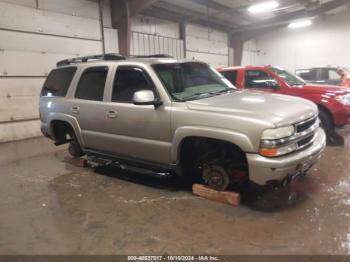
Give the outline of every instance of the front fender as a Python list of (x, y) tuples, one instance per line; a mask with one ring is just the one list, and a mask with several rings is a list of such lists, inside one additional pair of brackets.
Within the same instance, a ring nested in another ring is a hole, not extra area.
[(49, 124), (49, 131), (50, 135), (54, 136), (54, 133), (52, 129), (52, 121), (57, 120), (64, 121), (70, 124), (74, 131), (78, 141), (81, 146), (82, 147), (86, 146), (85, 145), (84, 141), (81, 135), (81, 129), (75, 117), (71, 116), (66, 114), (60, 113), (51, 112), (48, 116), (47, 121)]
[(180, 147), (183, 140), (188, 137), (198, 137), (211, 138), (215, 139), (222, 140), (232, 143), (239, 147), (243, 152), (255, 152), (254, 146), (249, 138), (244, 134), (230, 130), (228, 130), (217, 128), (208, 127), (192, 126), (187, 126), (185, 127), (181, 127), (176, 130), (174, 136), (173, 140), (173, 144), (171, 152), (171, 157), (173, 162), (176, 163), (178, 162), (179, 154)]

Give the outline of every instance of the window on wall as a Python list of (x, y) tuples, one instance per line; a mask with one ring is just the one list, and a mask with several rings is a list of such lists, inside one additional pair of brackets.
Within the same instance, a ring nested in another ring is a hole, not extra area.
[(278, 85), (277, 81), (271, 76), (267, 73), (263, 71), (259, 70), (247, 70), (245, 76), (245, 87), (248, 88), (271, 88)]
[(98, 101), (102, 101), (103, 99), (104, 90), (107, 76), (108, 72), (108, 67), (93, 67), (85, 70), (82, 75), (79, 81), (75, 95), (75, 97), (80, 99)]
[(112, 99), (113, 102), (118, 102), (131, 103), (133, 98), (134, 93), (141, 90), (151, 90), (155, 93), (155, 88), (152, 81), (146, 72), (142, 69), (137, 67), (129, 66), (119, 66), (116, 72), (113, 86)]
[(65, 68), (61, 68), (52, 70), (48, 76), (45, 82), (41, 92), (41, 96), (57, 96), (61, 97), (65, 96), (67, 92), (71, 82), (74, 76), (77, 69), (76, 67), (67, 67)]

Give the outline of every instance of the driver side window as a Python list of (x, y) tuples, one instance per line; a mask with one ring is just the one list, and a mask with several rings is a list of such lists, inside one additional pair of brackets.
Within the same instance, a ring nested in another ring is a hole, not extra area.
[(277, 87), (278, 85), (277, 81), (267, 73), (263, 71), (257, 70), (247, 70), (245, 74), (245, 87), (248, 88), (270, 88)]
[(113, 85), (112, 102), (132, 103), (133, 96), (135, 92), (143, 90), (149, 90), (153, 91), (156, 97), (155, 87), (152, 81), (146, 72), (142, 69), (138, 67), (128, 66), (119, 66), (117, 69)]

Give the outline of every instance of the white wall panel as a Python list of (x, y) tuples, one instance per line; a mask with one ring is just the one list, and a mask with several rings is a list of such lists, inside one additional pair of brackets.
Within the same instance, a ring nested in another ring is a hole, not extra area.
[(178, 39), (152, 35), (135, 32), (133, 31), (131, 41), (131, 55), (142, 55), (161, 54), (165, 54), (170, 55), (177, 58), (184, 58), (183, 45), (183, 41)]
[(100, 25), (98, 20), (62, 14), (49, 11), (44, 11), (22, 6), (0, 2), (0, 10), (5, 10), (0, 17), (0, 27), (8, 29), (19, 30), (34, 32), (75, 37), (86, 38), (99, 40), (101, 38)]
[(100, 41), (93, 41), (82, 39), (67, 38), (54, 36), (44, 35), (40, 35), (28, 33), (15, 32), (3, 30), (0, 30), (0, 39), (6, 39), (6, 41), (0, 41), (0, 49), (4, 50), (15, 51), (30, 51), (44, 53), (49, 53), (79, 55), (85, 55), (90, 54), (101, 53), (102, 49), (102, 45)]
[(228, 38), (227, 33), (218, 31), (219, 30), (210, 29), (200, 26), (189, 24), (186, 27), (186, 46), (188, 51), (205, 52), (217, 54), (223, 54), (228, 55)]
[(64, 14), (71, 15), (88, 18), (99, 20), (99, 15), (98, 2), (86, 0), (58, 0), (60, 1), (54, 0), (40, 0), (38, 1), (39, 5), (39, 8), (42, 10), (51, 11)]
[(4, 2), (18, 5), (25, 6), (29, 7), (36, 8), (36, 0), (0, 0), (0, 2)]
[(241, 64), (244, 66), (249, 65), (256, 65), (260, 64), (260, 57), (259, 53), (260, 53), (257, 46), (256, 41), (252, 40), (244, 43), (242, 60)]
[(35, 137), (41, 136), (42, 135), (40, 129), (40, 121), (36, 120), (32, 121), (29, 121), (17, 122), (2, 124), (0, 126), (0, 143), (5, 142), (13, 141), (21, 139), (25, 139)]
[(7, 98), (8, 97), (0, 97), (0, 122), (13, 121), (38, 118), (38, 113), (39, 95), (35, 96), (19, 96)]
[(27, 78), (5, 77), (0, 77), (0, 98), (2, 97), (6, 97), (11, 96), (9, 97), (24, 96), (39, 96), (42, 87), (45, 80), (45, 77), (31, 77)]
[(38, 109), (39, 97), (42, 86), (45, 79), (44, 77), (38, 78), (14, 78), (0, 78), (0, 127), (2, 122), (23, 120), (28, 119), (38, 118)]
[(179, 38), (180, 36), (179, 28), (179, 24), (174, 22), (164, 20), (145, 16), (141, 16), (139, 15), (132, 19), (131, 30), (137, 32), (145, 33), (153, 35), (158, 35), (173, 38)]
[(186, 27), (186, 57), (191, 59), (192, 58), (198, 59), (206, 62), (216, 67), (219, 66), (227, 66), (229, 58), (228, 49), (228, 37), (226, 33), (216, 30), (192, 24), (188, 24)]
[(0, 74), (7, 76), (44, 76), (48, 74), (56, 65), (57, 61), (72, 57), (72, 54), (56, 54), (42, 53), (32, 52), (10, 51), (4, 51), (0, 53)]
[[(98, 5), (98, 1), (82, 0), (38, 0), (39, 10), (35, 0), (0, 0), (0, 125), (0, 142), (12, 141), (41, 135), (39, 121), (27, 121), (38, 118), (38, 103), (40, 91), (46, 75), (55, 65), (57, 61), (71, 57), (102, 53), (101, 31)], [(106, 36), (105, 43), (107, 52), (118, 52), (117, 31), (107, 28), (103, 31)], [(104, 0), (103, 11), (104, 27), (111, 27), (109, 0)]]
[(105, 52), (108, 53), (117, 53), (119, 52), (118, 39), (118, 32), (116, 29), (104, 28)]
[(260, 59), (260, 63), (264, 65), (269, 64), (280, 66), (294, 72), (295, 69), (301, 68), (327, 66), (329, 65), (336, 66), (341, 66), (350, 68), (350, 50), (347, 45), (350, 41), (350, 18), (349, 11), (327, 18), (324, 20), (315, 20), (313, 25), (309, 27), (292, 30), (288, 28), (285, 28), (272, 32), (257, 39), (257, 47), (261, 52)]
[(194, 52), (187, 51), (187, 59), (194, 59), (205, 62), (209, 64), (215, 68), (218, 67), (227, 66), (228, 62), (228, 56), (224, 55), (218, 55), (206, 53), (202, 53)]

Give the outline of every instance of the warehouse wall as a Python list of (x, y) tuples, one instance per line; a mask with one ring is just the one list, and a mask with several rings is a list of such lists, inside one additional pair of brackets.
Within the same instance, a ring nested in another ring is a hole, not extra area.
[[(77, 0), (73, 1), (67, 0), (0, 0), (0, 121), (0, 142), (3, 142), (27, 138), (40, 135), (38, 116), (38, 103), (40, 90), (47, 74), (55, 65), (58, 60), (76, 56), (102, 53), (101, 29), (99, 9), (97, 2), (85, 0)], [(107, 51), (117, 52), (116, 31), (111, 29), (108, 1), (103, 8)]]
[(131, 55), (140, 55), (163, 54), (167, 54), (173, 56), (177, 58), (184, 58), (184, 47), (183, 40), (180, 40), (179, 24), (177, 23), (149, 17), (140, 15), (133, 18), (131, 26), (132, 35), (131, 36)]
[[(250, 65), (256, 65), (260, 64), (260, 52), (257, 46), (257, 42), (255, 40), (251, 40), (246, 42), (245, 41), (243, 48), (242, 60), (241, 65), (245, 66)], [(229, 66), (233, 66), (234, 64), (234, 48), (229, 48)]]
[(228, 35), (224, 32), (192, 24), (188, 24), (186, 27), (186, 57), (192, 59), (190, 58), (201, 60), (210, 64), (215, 67), (224, 66), (228, 66), (229, 60)]
[(257, 43), (257, 47), (261, 52), (259, 64), (271, 64), (283, 67), (293, 72), (298, 68), (333, 65), (331, 66), (344, 66), (350, 68), (350, 49), (347, 47), (350, 42), (350, 11), (348, 10), (323, 20), (316, 20), (313, 25), (307, 28), (290, 30), (289, 28), (284, 28), (273, 32), (256, 39)]

